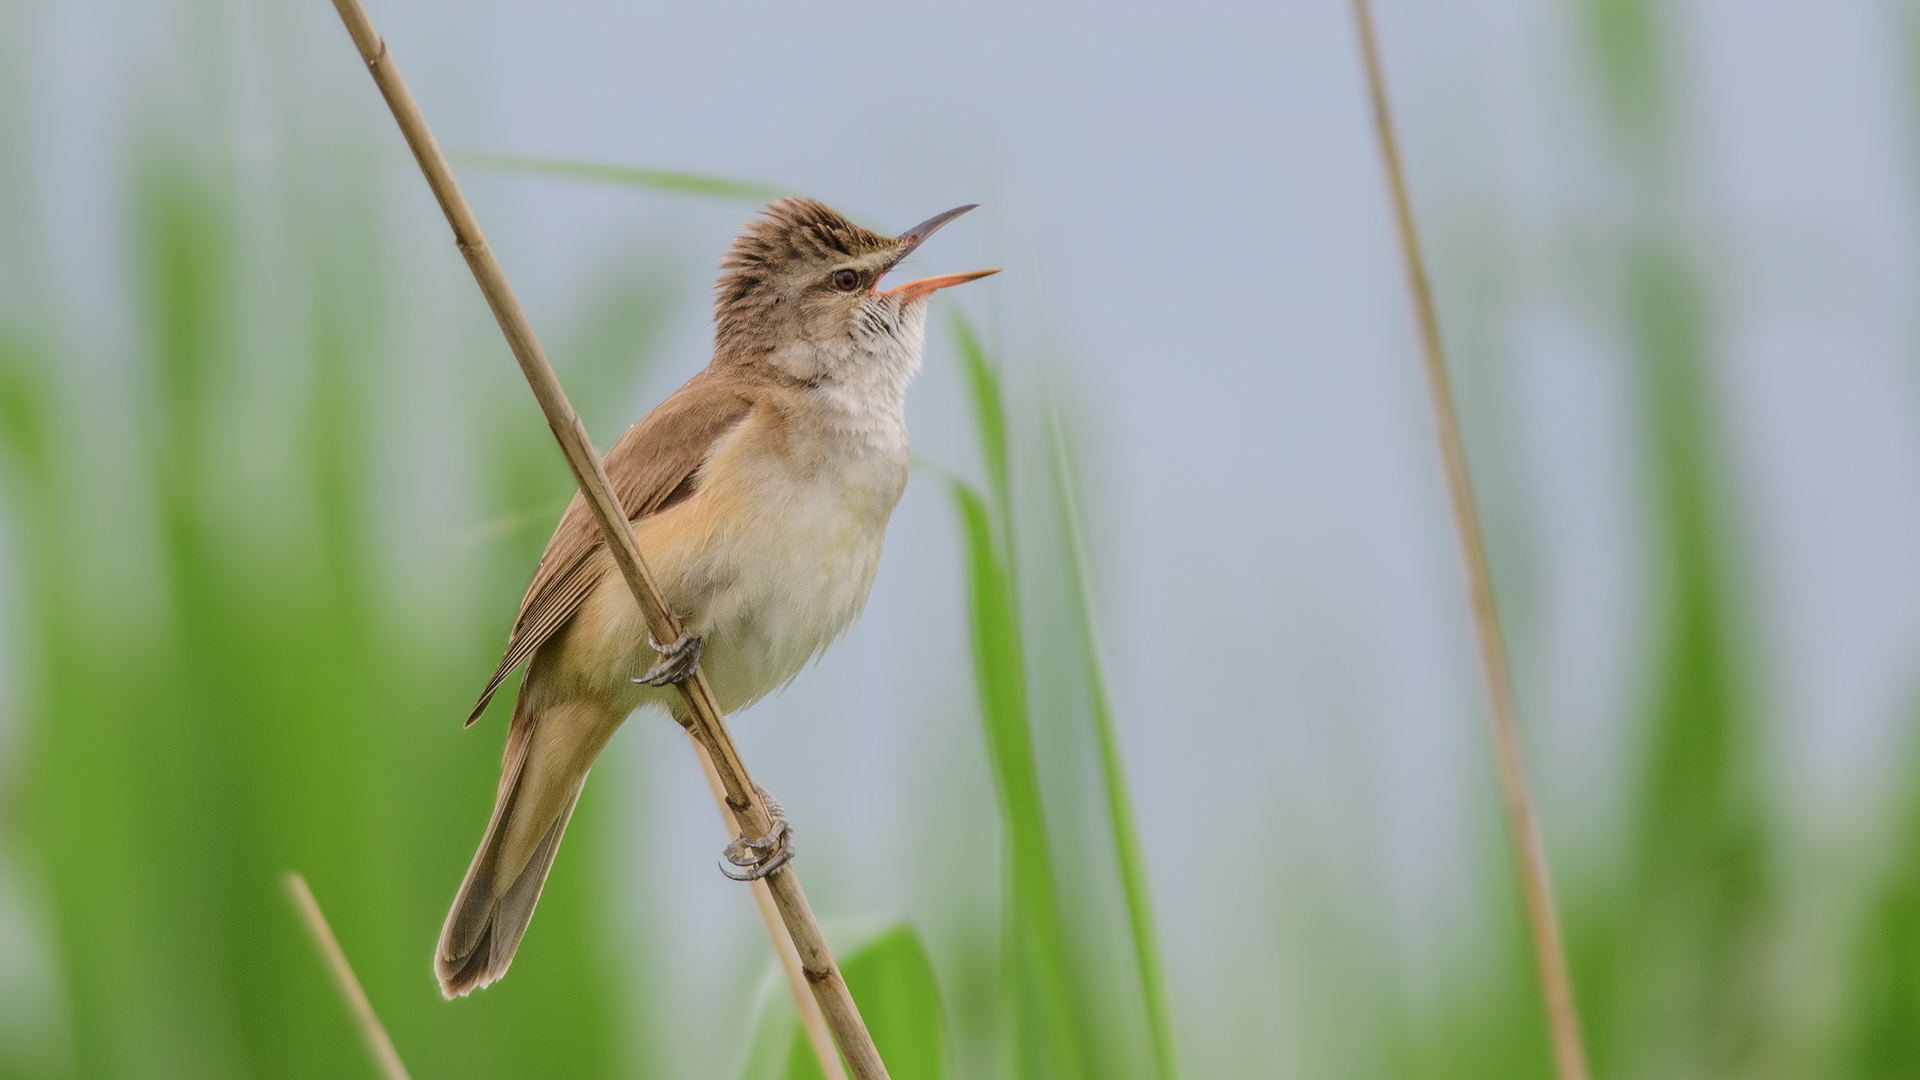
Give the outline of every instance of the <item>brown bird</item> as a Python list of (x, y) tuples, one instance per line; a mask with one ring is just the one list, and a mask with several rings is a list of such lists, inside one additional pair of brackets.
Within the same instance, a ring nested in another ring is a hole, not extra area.
[[(590, 767), (615, 730), (634, 709), (653, 704), (686, 719), (674, 685), (702, 666), (723, 711), (732, 712), (782, 686), (847, 630), (864, 606), (875, 574), (887, 521), (905, 486), (909, 458), (903, 394), (920, 365), (929, 300), (934, 291), (996, 272), (988, 270), (926, 278), (880, 292), (878, 281), (936, 230), (973, 206), (955, 208), (892, 238), (872, 233), (811, 198), (776, 201), (729, 246), (716, 287), (714, 354), (710, 364), (623, 434), (605, 457), (605, 470), (635, 530), (639, 547), (687, 636), (656, 646), (580, 495), (575, 495), (549, 542), (523, 600), (504, 655), (466, 723), (477, 721), (502, 681), (524, 661), (526, 667), (511, 718), (493, 815), (447, 918), (435, 955), (435, 972), (446, 997), (462, 996), (503, 976), (524, 934)], [(774, 871), (790, 857), (782, 821), (777, 841), (727, 853), (751, 877)]]

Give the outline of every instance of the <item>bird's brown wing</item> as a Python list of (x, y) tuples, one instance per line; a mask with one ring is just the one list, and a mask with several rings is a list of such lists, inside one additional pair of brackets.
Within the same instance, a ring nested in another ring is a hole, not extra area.
[[(692, 494), (698, 470), (715, 441), (747, 417), (755, 403), (737, 387), (710, 380), (705, 372), (696, 376), (629, 429), (607, 453), (603, 465), (630, 522), (656, 513)], [(576, 492), (549, 542), (524, 597), (504, 655), (466, 721), (469, 726), (478, 719), (505, 678), (567, 621), (605, 571), (605, 561), (592, 558), (604, 545), (601, 533), (581, 495)]]

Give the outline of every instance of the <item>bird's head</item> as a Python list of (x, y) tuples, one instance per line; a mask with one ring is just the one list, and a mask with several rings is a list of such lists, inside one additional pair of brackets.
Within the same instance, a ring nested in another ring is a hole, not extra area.
[(974, 207), (966, 205), (938, 215), (893, 238), (864, 229), (815, 199), (787, 197), (772, 204), (729, 247), (716, 288), (716, 357), (735, 363), (769, 364), (792, 377), (813, 381), (836, 376), (838, 368), (896, 356), (918, 362), (929, 298), (936, 290), (996, 273), (995, 269), (924, 278), (882, 290), (880, 280), (940, 227)]

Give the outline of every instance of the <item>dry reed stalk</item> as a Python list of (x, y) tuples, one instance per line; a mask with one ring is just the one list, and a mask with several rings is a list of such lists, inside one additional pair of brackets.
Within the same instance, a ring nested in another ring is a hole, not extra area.
[[(666, 605), (639, 552), (628, 521), (608, 482), (601, 462), (456, 183), (449, 166), (387, 50), (357, 0), (334, 0), (334, 4), (448, 221), (456, 242), (539, 404), (616, 563), (645, 618), (652, 640), (673, 642), (681, 636), (679, 621)], [(888, 1076), (793, 871), (788, 867), (764, 879), (800, 961), (801, 972), (856, 1080), (884, 1080)], [(770, 834), (773, 826), (731, 738), (703, 671), (677, 686), (690, 714), (688, 729), (709, 756), (724, 788), (724, 800), (742, 836), (757, 837)]]
[[(779, 911), (765, 879), (751, 881), (756, 904), (771, 938), (784, 971), (798, 1016), (826, 1080), (847, 1080), (846, 1073), (818, 1005), (809, 992), (798, 953), (781, 925)], [(713, 795), (723, 814), (727, 813), (724, 786), (708, 755), (696, 742), (694, 749)]]
[(1389, 107), (1369, 0), (1351, 0), (1399, 241), (1404, 258), (1455, 524), (1468, 580), (1473, 617), (1490, 705), (1509, 839), (1517, 864), (1559, 1080), (1587, 1080), (1589, 1075), (1544, 849), (1526, 780), (1518, 736), (1510, 674), (1483, 541), (1429, 281), (1419, 243)]
[(376, 1015), (304, 877), (296, 872), (288, 872), (285, 881), (291, 902), (321, 954), (361, 1033), (376, 1067), (386, 1080), (409, 1080), (409, 1075), (386, 1031)]

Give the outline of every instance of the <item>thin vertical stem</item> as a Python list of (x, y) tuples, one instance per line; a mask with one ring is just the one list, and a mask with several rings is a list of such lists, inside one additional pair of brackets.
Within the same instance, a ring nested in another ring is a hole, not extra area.
[(1468, 581), (1473, 618), (1488, 693), (1509, 836), (1519, 874), (1559, 1080), (1587, 1080), (1588, 1072), (1544, 848), (1527, 785), (1517, 731), (1510, 673), (1431, 289), (1419, 243), (1387, 97), (1369, 0), (1350, 0), (1359, 36), (1373, 114), (1409, 285), (1455, 525)]
[(289, 872), (284, 879), (291, 902), (319, 951), (361, 1033), (376, 1067), (387, 1080), (409, 1080), (409, 1076), (388, 1034), (379, 1020), (304, 877), (296, 872)]
[[(457, 245), (541, 408), (612, 557), (642, 614), (653, 641), (674, 641), (680, 636), (679, 620), (667, 606), (640, 553), (630, 525), (606, 475), (602, 463), (455, 180), (449, 166), (387, 48), (357, 0), (334, 0), (334, 5), (447, 220)], [(886, 1070), (814, 917), (795, 873), (789, 866), (764, 878), (802, 963), (802, 971), (856, 1080), (886, 1080)], [(741, 835), (760, 837), (772, 832), (772, 823), (732, 739), (703, 670), (696, 669), (692, 677), (676, 686), (688, 711), (687, 726), (710, 757)]]

